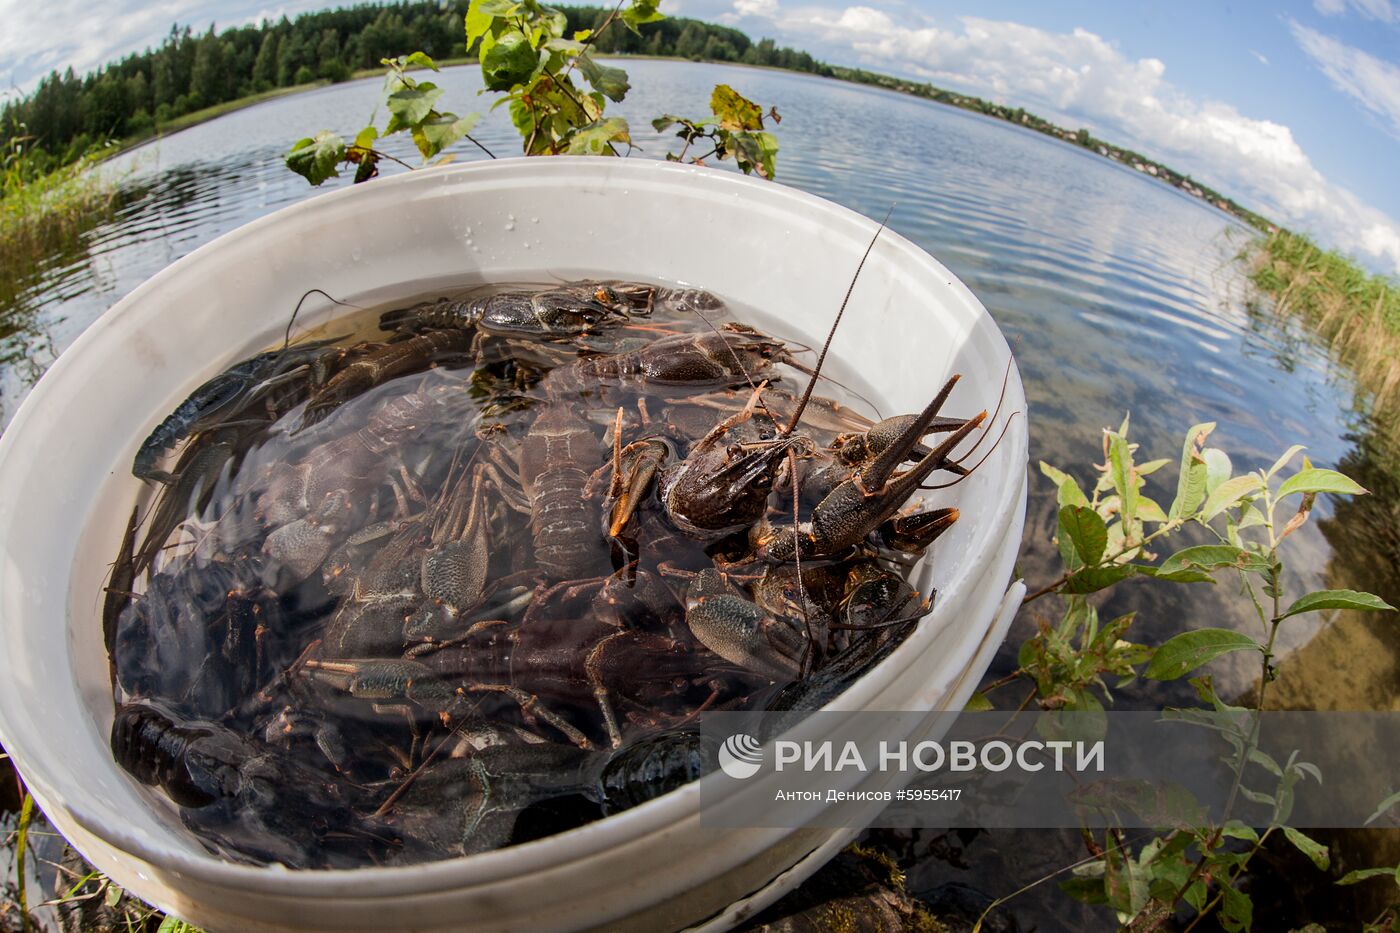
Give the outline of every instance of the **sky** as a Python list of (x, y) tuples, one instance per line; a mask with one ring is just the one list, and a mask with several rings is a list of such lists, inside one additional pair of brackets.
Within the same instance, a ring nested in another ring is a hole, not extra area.
[[(974, 3), (930, 0), (662, 0), (662, 11), (720, 22), (808, 51), (826, 61), (910, 77), (1029, 110), (1070, 128), (1080, 127), (1185, 172), (1269, 217), (1361, 259), (1372, 268), (1400, 274), (1400, 0), (1297, 0), (1271, 5), (1213, 0), (1126, 3), (1026, 0)], [(232, 0), (0, 0), (0, 86), (27, 89), (46, 71), (71, 66), (79, 73), (159, 41), (173, 23), (229, 26), (336, 5), (335, 0)]]

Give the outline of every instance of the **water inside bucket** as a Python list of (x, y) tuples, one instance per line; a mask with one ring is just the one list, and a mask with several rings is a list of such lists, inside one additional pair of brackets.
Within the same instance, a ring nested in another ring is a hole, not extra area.
[[(910, 587), (919, 553), (891, 525), (851, 542), (792, 545), (793, 498), (806, 535), (823, 495), (875, 452), (860, 449), (880, 395), (834, 353), (793, 441), (782, 438), (808, 377), (773, 358), (780, 350), (735, 325), (775, 326), (759, 312), (686, 289), (540, 283), (467, 288), (420, 282), (318, 324), (286, 349), (200, 397), (219, 403), (188, 440), (145, 465), (176, 477), (155, 496), (131, 542), (139, 572), (126, 584), (114, 577), (105, 624), (114, 663), (117, 712), (112, 741), (119, 761), (145, 783), (161, 786), (203, 845), (234, 860), (317, 867), (412, 863), (482, 851), (575, 827), (663, 793), (711, 768), (710, 750), (687, 725), (701, 709), (817, 706), (903, 640), (926, 607)], [(544, 315), (571, 302), (600, 317), (585, 334), (531, 335)], [(505, 321), (489, 333), (452, 325), (490, 299)], [(724, 511), (710, 506), (722, 487), (752, 492)], [(802, 557), (801, 587), (783, 540)], [(726, 418), (734, 424), (701, 443)]]

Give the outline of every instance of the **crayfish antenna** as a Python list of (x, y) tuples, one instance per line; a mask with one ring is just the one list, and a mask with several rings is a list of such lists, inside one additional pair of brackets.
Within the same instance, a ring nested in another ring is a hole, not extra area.
[(951, 487), (972, 475), (993, 455), (1008, 432), (1012, 421), (1017, 416), (1025, 413), (1018, 411), (1010, 414), (992, 448), (971, 468), (962, 468), (962, 461), (955, 461), (952, 465), (957, 467), (958, 478), (948, 483), (933, 485), (923, 485), (917, 488), (922, 490), (929, 491)]
[(806, 406), (810, 399), (837, 329), (844, 314), (860, 274), (880, 234), (885, 228), (895, 205), (891, 204), (864, 252), (850, 283), (819, 355), (801, 399), (790, 421), (780, 432), (780, 436), (787, 436), (795, 429)]
[(320, 294), (334, 304), (357, 309), (364, 310), (359, 306), (335, 298), (323, 290), (318, 288), (307, 289), (297, 303), (288, 322), (284, 335), (284, 342), (282, 349), (286, 350), (290, 343), (290, 337), (297, 317), (306, 299), (313, 294)]
[(866, 488), (878, 489), (882, 488), (886, 494), (899, 498), (912, 494), (933, 470), (947, 463), (947, 457), (955, 447), (985, 421), (987, 412), (983, 411), (971, 419), (926, 455), (912, 468), (896, 476), (891, 476), (880, 485), (871, 485)]
[(796, 360), (789, 358), (782, 361), (798, 371), (815, 378), (822, 378), (848, 393), (855, 398), (869, 406), (875, 414), (877, 420), (884, 420), (883, 414), (879, 406), (872, 400), (860, 392), (829, 375), (822, 375), (815, 368), (807, 366)]
[(998, 402), (996, 407), (987, 423), (986, 427), (977, 441), (956, 463), (959, 467), (970, 458), (972, 454), (976, 452), (988, 435), (995, 424), (1005, 403), (1006, 394), (1009, 384), (1009, 375), (1015, 358), (1008, 355), (1008, 361), (1004, 372), (1002, 385), (999, 393)]
[(1009, 374), (1015, 357), (1009, 357), (997, 405), (984, 430), (976, 442), (959, 460), (950, 462), (947, 467), (948, 471), (957, 474), (958, 479), (947, 483), (920, 486), (920, 490), (931, 491), (951, 487), (970, 476), (992, 456), (1008, 432), (1012, 421), (1018, 415), (1025, 415), (1022, 411), (1011, 412), (992, 446), (970, 469), (963, 465), (978, 450), (989, 434), (1004, 406), (1007, 389), (1009, 385)]

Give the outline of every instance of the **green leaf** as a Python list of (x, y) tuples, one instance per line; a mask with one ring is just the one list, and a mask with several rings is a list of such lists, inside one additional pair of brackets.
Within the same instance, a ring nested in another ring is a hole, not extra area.
[(373, 124), (363, 128), (356, 136), (353, 142), (353, 147), (366, 150), (372, 148), (379, 135), (377, 128)]
[[(1367, 826), (1376, 821), (1390, 809), (1400, 803), (1400, 792), (1396, 792), (1382, 801), (1374, 813), (1362, 824)], [(1397, 871), (1400, 871), (1400, 867), (1397, 867)]]
[(1293, 445), (1283, 454), (1282, 454), (1266, 472), (1266, 478), (1271, 478), (1280, 470), (1298, 453), (1305, 449), (1304, 445)]
[(1139, 493), (1136, 517), (1141, 522), (1165, 523), (1170, 519), (1157, 502)]
[(1261, 750), (1256, 748), (1250, 749), (1247, 757), (1249, 761), (1259, 764), (1276, 777), (1282, 777), (1282, 770), (1274, 758)]
[(460, 118), (453, 114), (435, 113), (413, 130), (412, 137), (424, 160), (428, 160), (467, 134), (477, 122), (480, 114), (472, 113)]
[(989, 711), (994, 708), (988, 697), (983, 693), (979, 691), (973, 693), (964, 707), (964, 711), (969, 712)]
[(1310, 593), (1298, 599), (1278, 618), (1282, 619), (1298, 614), (1326, 609), (1346, 609), (1362, 611), (1376, 611), (1395, 610), (1392, 606), (1373, 594), (1351, 590), (1324, 590)]
[(1186, 890), (1183, 895), (1183, 899), (1200, 913), (1204, 908), (1208, 890), (1207, 886), (1203, 880), (1197, 878)]
[(561, 10), (542, 7), (543, 15), (541, 19), (541, 33), (535, 36), (534, 45), (539, 46), (542, 35), (546, 34), (556, 37), (562, 37), (568, 28), (568, 16)]
[(330, 131), (322, 131), (313, 138), (303, 138), (295, 143), (285, 157), (285, 163), (290, 170), (304, 177), (314, 186), (318, 186), (328, 179), (339, 175), (336, 167), (346, 156), (346, 145), (340, 136)]
[(1104, 904), (1108, 902), (1103, 878), (1083, 877), (1085, 878), (1072, 878), (1059, 882), (1059, 886), (1063, 893), (1075, 900), (1087, 904)]
[(1343, 495), (1358, 495), (1367, 494), (1367, 490), (1343, 474), (1331, 470), (1312, 468), (1303, 470), (1285, 480), (1279, 487), (1276, 498), (1278, 500), (1295, 493), (1331, 493)]
[(622, 101), (630, 87), (627, 74), (623, 69), (598, 64), (588, 54), (581, 54), (575, 60), (580, 72), (592, 87), (614, 102)]
[(1222, 835), (1227, 838), (1237, 839), (1257, 844), (1259, 837), (1257, 831), (1237, 820), (1230, 820), (1221, 829)]
[(1253, 791), (1241, 785), (1238, 792), (1248, 800), (1255, 803), (1272, 807), (1276, 806), (1276, 798), (1272, 795)]
[(392, 115), (386, 131), (386, 135), (413, 128), (425, 120), (433, 110), (433, 106), (445, 91), (430, 82), (422, 82), (412, 87), (403, 87), (388, 96), (386, 100), (386, 107)]
[(1400, 887), (1400, 866), (1396, 867), (1377, 867), (1354, 870), (1346, 874), (1335, 883), (1339, 885), (1350, 885), (1378, 877), (1389, 877), (1394, 879)]
[(539, 61), (539, 55), (526, 36), (518, 32), (510, 32), (500, 37), (481, 58), (481, 70), (486, 88), (495, 91), (506, 91), (530, 78), (534, 73)]
[(1080, 559), (1086, 565), (1095, 567), (1102, 559), (1107, 542), (1107, 529), (1103, 519), (1093, 510), (1085, 506), (1064, 506), (1059, 511), (1059, 535), (1068, 537)]
[(499, 4), (494, 0), (471, 0), (465, 17), (466, 51), (470, 53), (478, 40), (489, 33), (498, 14), (490, 11)]
[(1246, 474), (1223, 481), (1211, 491), (1201, 509), (1201, 520), (1208, 521), (1227, 509), (1236, 505), (1243, 499), (1262, 488), (1262, 482), (1259, 476), (1254, 474)]
[(422, 51), (415, 51), (404, 59), (403, 64), (405, 68), (420, 67), (424, 67), (436, 71), (440, 70), (432, 58)]
[(1232, 476), (1232, 465), (1229, 457), (1224, 451), (1216, 448), (1207, 448), (1202, 451), (1201, 455), (1207, 467), (1207, 475), (1206, 490), (1208, 494)]
[(1062, 592), (1072, 594), (1086, 594), (1096, 592), (1134, 575), (1138, 568), (1129, 564), (1084, 569), (1077, 572), (1066, 582)]
[(1060, 887), (1070, 896), (1085, 903), (1096, 904), (1106, 903), (1107, 899), (1104, 880), (1106, 869), (1105, 861), (1101, 859), (1074, 866), (1071, 871), (1071, 879), (1060, 882)]
[(1090, 503), (1074, 478), (1043, 461), (1039, 461), (1040, 471), (1057, 487), (1058, 506), (1075, 505), (1086, 506)]
[(1153, 474), (1171, 463), (1170, 459), (1164, 458), (1146, 462), (1137, 466), (1136, 470), (1138, 477), (1144, 477)]
[(1065, 482), (1060, 485), (1057, 490), (1057, 501), (1060, 506), (1071, 505), (1088, 507), (1089, 501), (1077, 482), (1071, 477), (1066, 477)]
[(1220, 918), (1221, 926), (1230, 933), (1237, 931), (1248, 931), (1252, 925), (1252, 900), (1248, 895), (1227, 884), (1220, 889), (1223, 897), (1220, 909)]
[(1301, 852), (1305, 855), (1321, 870), (1326, 871), (1330, 865), (1330, 857), (1328, 847), (1323, 845), (1312, 839), (1300, 831), (1289, 826), (1283, 826), (1282, 829), (1287, 839)]
[(1145, 565), (1136, 565), (1140, 574), (1167, 582), (1176, 583), (1207, 583), (1214, 584), (1215, 580), (1209, 572), (1195, 567), (1177, 568), (1169, 570)]
[(543, 48), (553, 51), (584, 53), (588, 47), (583, 42), (576, 39), (572, 40), (560, 38), (550, 39)]
[(1145, 873), (1139, 872), (1130, 852), (1125, 851), (1112, 844), (1105, 852), (1106, 865), (1105, 888), (1110, 906), (1123, 914), (1136, 914), (1149, 899), (1148, 879)]
[(617, 142), (630, 144), (630, 131), (626, 121), (618, 116), (599, 120), (579, 128), (569, 139), (568, 154), (582, 154), (601, 155), (611, 152), (610, 143)]
[(1215, 428), (1215, 422), (1195, 424), (1187, 433), (1183, 446), (1177, 492), (1168, 513), (1171, 519), (1193, 514), (1206, 495), (1207, 468), (1203, 459), (1196, 453), (1196, 449)]
[(1168, 513), (1171, 520), (1193, 515), (1206, 496), (1207, 467), (1203, 460), (1193, 459), (1183, 470), (1177, 494)]
[(1156, 680), (1169, 680), (1178, 678), (1221, 655), (1242, 650), (1260, 650), (1260, 645), (1250, 637), (1234, 631), (1215, 628), (1207, 628), (1179, 634), (1170, 639), (1158, 648), (1147, 668), (1144, 676)]
[(1241, 517), (1237, 527), (1240, 530), (1265, 524), (1265, 518), (1261, 510), (1254, 505), (1251, 504), (1244, 507), (1241, 512)]
[(722, 128), (734, 131), (756, 131), (762, 129), (762, 109), (758, 105), (744, 97), (727, 84), (720, 84), (715, 87), (711, 99), (711, 109)]
[(1120, 513), (1128, 521), (1135, 520), (1137, 513), (1137, 487), (1136, 476), (1133, 469), (1132, 454), (1127, 439), (1119, 434), (1109, 434), (1109, 459), (1114, 487), (1120, 499)]
[(745, 174), (756, 172), (761, 177), (771, 180), (775, 174), (775, 159), (779, 146), (775, 135), (765, 131), (734, 133), (732, 137), (736, 163)]
[(632, 0), (631, 4), (622, 10), (621, 19), (628, 29), (640, 35), (639, 26), (648, 23), (659, 21), (665, 19), (665, 15), (659, 12), (659, 0)]
[(1244, 549), (1230, 545), (1200, 545), (1183, 549), (1170, 556), (1158, 568), (1159, 574), (1168, 575), (1187, 568), (1211, 570), (1229, 567), (1265, 574), (1269, 568), (1268, 561)]
[(1018, 667), (1028, 670), (1034, 666), (1042, 647), (1039, 637), (1032, 637), (1022, 643), (1018, 651)]

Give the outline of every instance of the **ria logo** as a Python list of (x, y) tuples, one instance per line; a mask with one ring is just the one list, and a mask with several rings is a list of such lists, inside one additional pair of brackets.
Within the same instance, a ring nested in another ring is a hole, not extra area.
[(751, 777), (759, 771), (763, 760), (763, 752), (761, 743), (753, 737), (744, 733), (736, 733), (724, 741), (718, 753), (718, 759), (721, 770), (732, 778), (741, 780)]

